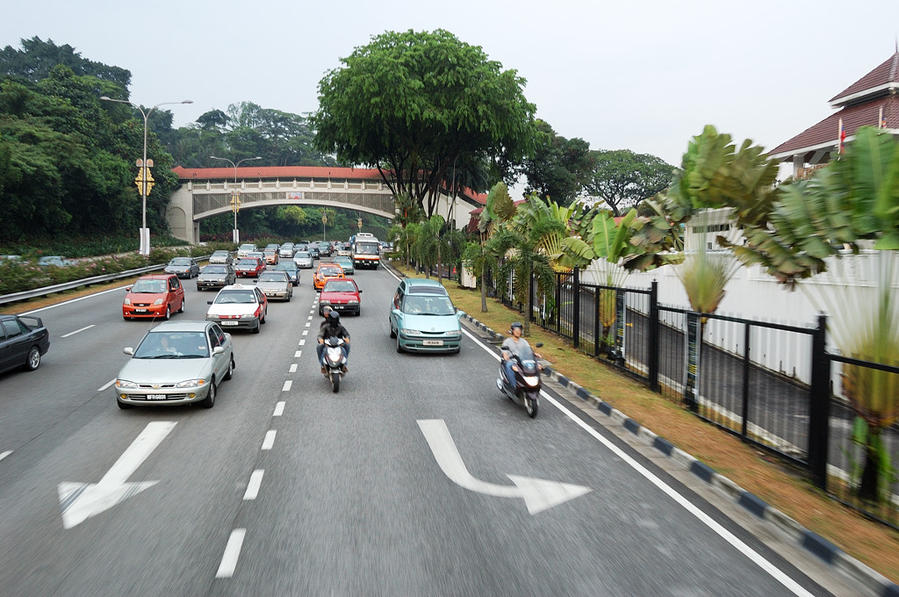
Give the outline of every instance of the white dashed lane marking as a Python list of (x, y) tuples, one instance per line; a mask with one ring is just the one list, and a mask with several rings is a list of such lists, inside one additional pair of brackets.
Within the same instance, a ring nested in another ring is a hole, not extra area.
[(275, 417), (279, 417), (283, 414), (285, 406), (286, 403), (284, 401), (280, 401), (276, 403), (275, 409), (272, 416)]
[(285, 381), (282, 387), (282, 392), (289, 392), (292, 386), (292, 380), (285, 380)]
[(289, 373), (295, 373), (297, 370), (297, 365), (298, 364), (295, 363), (291, 364), (289, 369)]
[(276, 435), (276, 430), (269, 430), (266, 434), (263, 442), (261, 448), (263, 450), (271, 450), (273, 446)]
[(301, 357), (302, 351), (298, 351), (300, 350), (296, 351), (295, 350), (294, 357), (297, 358)]
[(104, 391), (110, 387), (115, 383), (116, 379), (114, 378), (96, 390), (100, 392)]
[(308, 331), (310, 330), (303, 330), (302, 335), (304, 336), (308, 335)]
[(0, 453), (0, 461), (1, 461), (13, 453), (11, 450), (10, 450)]
[(95, 323), (90, 325), (86, 326), (77, 330), (70, 332), (61, 336), (61, 338), (67, 338), (71, 336), (81, 332), (92, 328), (95, 327)]
[(304, 346), (306, 341), (305, 339), (301, 339), (298, 345), (300, 346)]
[(243, 528), (239, 528), (233, 530), (226, 545), (220, 565), (215, 578), (230, 578), (234, 574), (244, 538), (247, 530)]
[(242, 500), (254, 500), (258, 495), (264, 473), (263, 469), (257, 469), (252, 473), (244, 495)]

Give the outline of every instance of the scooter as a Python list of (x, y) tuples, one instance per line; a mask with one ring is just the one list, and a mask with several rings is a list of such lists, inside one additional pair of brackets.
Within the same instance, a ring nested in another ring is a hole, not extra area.
[(343, 339), (333, 336), (324, 340), (323, 363), (325, 370), (324, 376), (330, 380), (334, 394), (339, 391), (341, 377), (345, 375), (344, 368), (347, 361), (342, 348), (345, 343)]
[[(539, 406), (539, 396), (542, 386), (539, 367), (535, 359), (521, 359), (513, 354), (514, 363), (513, 368), (515, 379), (511, 381), (507, 380), (502, 361), (500, 365), (499, 372), (496, 382), (497, 388), (512, 401), (524, 407), (530, 418), (536, 417)], [(543, 343), (537, 343), (535, 347), (540, 348)]]

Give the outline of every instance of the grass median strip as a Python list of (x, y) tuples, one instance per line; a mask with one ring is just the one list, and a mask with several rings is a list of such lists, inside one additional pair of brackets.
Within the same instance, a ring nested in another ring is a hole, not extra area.
[[(670, 443), (694, 456), (716, 472), (727, 477), (764, 502), (790, 516), (802, 525), (895, 582), (899, 582), (899, 533), (870, 520), (830, 499), (807, 481), (801, 474), (775, 458), (700, 420), (680, 406), (574, 348), (565, 340), (532, 324), (527, 338), (531, 344), (541, 341), (544, 345), (539, 351), (557, 372), (626, 414), (637, 424), (662, 436)], [(455, 305), (492, 329), (504, 333), (510, 322), (522, 319), (522, 314), (488, 297), (488, 313), (481, 312), (480, 291), (464, 289), (454, 282), (443, 281)], [(397, 267), (405, 274), (415, 277), (421, 276), (408, 268)]]

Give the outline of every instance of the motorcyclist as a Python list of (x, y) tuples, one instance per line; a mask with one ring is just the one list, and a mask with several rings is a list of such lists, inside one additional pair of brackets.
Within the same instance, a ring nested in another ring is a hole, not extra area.
[[(534, 353), (528, 342), (522, 337), (523, 329), (522, 323), (516, 321), (511, 324), (509, 330), (511, 335), (504, 340), (501, 346), (504, 374), (508, 383), (513, 383), (515, 378), (513, 368), (515, 364), (515, 355), (521, 360), (538, 359), (541, 355)], [(542, 370), (542, 365), (538, 367)]]
[[(324, 340), (333, 336), (341, 339), (345, 342), (341, 347), (344, 357), (348, 358), (350, 340), (350, 336), (347, 330), (340, 322), (340, 316), (336, 311), (331, 310), (328, 316), (327, 323), (322, 324), (318, 337), (318, 346), (319, 361), (322, 365), (321, 369), (323, 374), (327, 372), (322, 359), (322, 355), (324, 350)], [(347, 373), (347, 368), (345, 364), (341, 369)]]
[[(324, 305), (321, 309), (321, 313), (323, 318), (320, 323), (319, 336), (321, 336), (322, 331), (329, 323), (329, 316), (333, 309), (328, 305)], [(316, 348), (319, 363), (322, 363), (323, 357), (324, 345), (320, 338)], [(324, 374), (324, 367), (322, 367), (323, 371)]]

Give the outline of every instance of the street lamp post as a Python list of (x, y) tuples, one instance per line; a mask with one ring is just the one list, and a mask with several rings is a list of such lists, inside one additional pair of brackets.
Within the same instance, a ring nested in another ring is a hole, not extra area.
[(147, 161), (147, 141), (148, 119), (151, 113), (157, 108), (164, 105), (185, 104), (192, 104), (193, 100), (183, 100), (179, 102), (165, 102), (157, 104), (145, 112), (142, 107), (127, 100), (114, 99), (107, 96), (101, 96), (100, 100), (127, 104), (140, 111), (144, 120), (143, 143), (143, 155), (140, 166), (141, 170), (138, 179), (141, 192), (142, 202), (142, 225), (140, 233), (140, 247), (139, 251), (141, 255), (149, 255), (150, 249), (150, 245), (149, 230), (147, 226), (146, 215), (147, 186), (150, 176), (149, 169), (149, 165)]
[[(237, 214), (240, 208), (239, 189), (235, 188), (232, 198), (231, 204), (234, 215), (234, 221), (232, 237), (232, 242), (236, 244), (240, 243), (239, 232), (237, 225)], [(210, 159), (226, 161), (231, 164), (234, 169), (234, 183), (237, 184), (238, 170), (238, 166), (242, 163), (246, 161), (261, 160), (262, 156), (257, 156), (249, 158), (245, 158), (235, 162), (227, 158), (213, 156), (209, 156)]]

